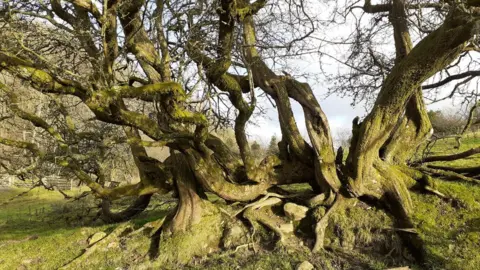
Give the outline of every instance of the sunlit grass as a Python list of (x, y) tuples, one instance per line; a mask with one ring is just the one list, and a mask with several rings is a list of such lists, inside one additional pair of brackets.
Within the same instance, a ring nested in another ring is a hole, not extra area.
[[(40, 188), (35, 188), (23, 196), (17, 197), (6, 204), (2, 204), (17, 195), (27, 190), (25, 189), (0, 189), (0, 269), (16, 269), (20, 267), (25, 267), (35, 269), (56, 269), (64, 265), (82, 253), (84, 249), (88, 247), (88, 238), (95, 233), (101, 231), (111, 231), (116, 225), (106, 225), (99, 220), (92, 222), (90, 218), (84, 220), (75, 212), (83, 212), (88, 207), (94, 206), (94, 199), (90, 197), (89, 202), (82, 200), (74, 202), (64, 199), (63, 195), (55, 191), (50, 191)], [(143, 224), (153, 219), (157, 219), (159, 215), (164, 215), (165, 207), (156, 209), (138, 217), (134, 223)], [(78, 189), (73, 191), (65, 191), (72, 196), (78, 196), (86, 189)], [(89, 216), (95, 216), (97, 209)], [(157, 203), (153, 201), (152, 207)]]
[[(447, 181), (436, 179), (438, 190), (449, 197), (455, 199), (452, 201), (444, 200), (432, 195), (419, 194), (413, 193), (412, 197), (415, 204), (414, 218), (417, 223), (419, 233), (425, 241), (430, 265), (445, 269), (480, 269), (480, 185), (461, 181)], [(462, 152), (480, 146), (480, 133), (471, 133), (465, 136), (459, 149), (455, 149), (456, 142), (454, 138), (439, 140), (432, 149), (431, 155), (447, 155)], [(446, 162), (434, 162), (430, 164), (456, 167), (472, 167), (480, 165), (480, 153), (467, 158)]]

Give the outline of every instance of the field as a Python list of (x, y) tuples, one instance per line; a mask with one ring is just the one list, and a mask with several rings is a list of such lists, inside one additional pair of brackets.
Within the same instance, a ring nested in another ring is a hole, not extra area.
[[(83, 254), (88, 247), (91, 236), (98, 232), (110, 233), (120, 224), (106, 225), (96, 217), (98, 201), (90, 196), (74, 201), (67, 200), (58, 192), (36, 188), (18, 197), (26, 189), (0, 189), (0, 269), (56, 269), (60, 268), (71, 269), (134, 269), (141, 268), (132, 258), (118, 253), (112, 244), (112, 250), (97, 250), (93, 258), (86, 267), (78, 268), (69, 264), (73, 260)], [(264, 247), (254, 250), (243, 248), (234, 249), (211, 255), (206, 258), (194, 258), (190, 264), (181, 267), (188, 269), (294, 269), (301, 261), (308, 260), (319, 269), (384, 269), (390, 267), (408, 266), (420, 269), (424, 268), (414, 264), (401, 246), (391, 227), (391, 219), (379, 210), (367, 206), (353, 208), (354, 210), (336, 214), (327, 232), (328, 250), (319, 254), (311, 254), (306, 249), (288, 250), (278, 246)], [(434, 269), (480, 269), (480, 185), (461, 181), (436, 180), (436, 189), (452, 199), (446, 200), (433, 195), (417, 192), (411, 193), (415, 206), (414, 218), (418, 228), (418, 232), (426, 244), (428, 267)], [(139, 228), (144, 224), (162, 217), (166, 214), (166, 210), (175, 206), (174, 199), (157, 196), (147, 210), (131, 222)], [(480, 138), (472, 136), (464, 140), (460, 150), (453, 150), (454, 140), (440, 141), (433, 149), (434, 154), (445, 154), (469, 149), (480, 145)], [(466, 167), (480, 164), (480, 154), (466, 159), (445, 163), (451, 166)], [(85, 190), (80, 189), (67, 192), (70, 196), (80, 196)], [(177, 269), (181, 266), (173, 264), (159, 267), (165, 269)]]

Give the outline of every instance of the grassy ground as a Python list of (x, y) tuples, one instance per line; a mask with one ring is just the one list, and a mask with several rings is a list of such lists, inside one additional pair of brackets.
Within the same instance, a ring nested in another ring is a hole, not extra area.
[[(37, 188), (7, 204), (0, 206), (0, 268), (5, 269), (19, 269), (32, 268), (55, 269), (72, 259), (87, 245), (86, 238), (96, 231), (108, 230), (108, 226), (83, 226), (67, 219), (62, 207), (69, 207), (61, 194), (57, 192), (48, 191)], [(0, 202), (19, 194), (25, 190), (20, 189), (8, 190), (0, 190)], [(76, 209), (82, 207), (76, 205)]]
[[(455, 269), (480, 269), (480, 185), (462, 182), (456, 182), (441, 180), (436, 180), (437, 189), (441, 192), (456, 199), (452, 201), (446, 201), (431, 195), (426, 196), (413, 193), (413, 198), (416, 205), (416, 210), (414, 216), (417, 222), (420, 234), (426, 243), (427, 250), (431, 264), (440, 268)], [(444, 155), (456, 152), (462, 152), (472, 148), (480, 146), (480, 133), (468, 135), (462, 142), (460, 149), (456, 150), (452, 149), (456, 144), (453, 138), (439, 141), (433, 149), (432, 155)], [(480, 155), (475, 155), (464, 159), (448, 162), (436, 162), (432, 164), (456, 167), (471, 167), (480, 165)]]
[[(2, 203), (26, 190), (16, 189), (0, 189), (0, 269), (56, 269), (65, 265), (81, 254), (88, 245), (88, 238), (96, 232), (111, 232), (117, 225), (105, 225), (98, 221), (92, 221), (97, 210), (91, 210), (97, 202), (92, 197), (73, 202), (69, 202), (58, 192), (35, 189), (26, 194), (15, 199), (7, 204)], [(296, 265), (305, 260), (311, 261), (318, 269), (383, 269), (396, 266), (409, 266), (420, 269), (425, 268), (414, 265), (393, 230), (391, 220), (384, 212), (360, 203), (356, 206), (335, 214), (326, 232), (326, 243), (330, 248), (321, 254), (312, 254), (305, 249), (287, 250), (281, 247), (266, 247), (255, 252), (247, 249), (232, 250), (210, 255), (205, 258), (194, 258), (190, 264), (181, 267), (187, 269), (294, 269)], [(456, 181), (437, 180), (437, 188), (441, 192), (455, 198), (455, 200), (443, 200), (433, 195), (412, 192), (415, 209), (414, 218), (420, 235), (425, 241), (427, 251), (428, 269), (480, 269), (480, 185)], [(112, 251), (99, 250), (88, 269), (135, 269), (134, 264), (123, 259), (115, 260), (116, 254)], [(155, 200), (148, 210), (133, 221), (138, 226), (165, 215), (165, 210), (173, 205), (160, 205), (159, 200)], [(433, 150), (434, 154), (445, 154), (453, 152), (454, 140), (446, 140), (438, 143)], [(466, 159), (449, 163), (448, 165), (462, 167), (480, 165), (480, 154)], [(464, 140), (460, 152), (480, 144), (480, 136), (476, 137), (472, 136)], [(163, 265), (164, 270), (181, 268), (175, 265)], [(69, 191), (70, 195), (80, 195), (82, 190)]]
[[(0, 189), (0, 269), (56, 269), (66, 264), (79, 255), (88, 247), (88, 238), (97, 232), (111, 232), (117, 225), (105, 225), (100, 220), (92, 221), (99, 209), (94, 208), (98, 202), (90, 196), (75, 202), (67, 201), (59, 192), (46, 190), (41, 188), (36, 188), (23, 195), (18, 197), (7, 204), (2, 204), (11, 198), (25, 192), (27, 189)], [(134, 222), (140, 225), (165, 215), (165, 207), (152, 204), (146, 212), (136, 218)], [(84, 190), (67, 191), (68, 195), (79, 196)]]

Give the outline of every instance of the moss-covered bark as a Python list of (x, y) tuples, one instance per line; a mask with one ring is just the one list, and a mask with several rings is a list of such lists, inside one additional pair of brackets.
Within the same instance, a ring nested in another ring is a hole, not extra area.
[(184, 155), (180, 154), (174, 154), (169, 158), (168, 163), (172, 168), (173, 173), (179, 198), (179, 203), (175, 211), (175, 215), (162, 227), (158, 253), (158, 263), (168, 261), (172, 262), (185, 263), (189, 261), (195, 256), (202, 256), (217, 250), (220, 248), (224, 227), (224, 218), (219, 209), (211, 203), (201, 197), (197, 185), (196, 177)]
[[(382, 159), (386, 160), (392, 163), (404, 163), (413, 153), (418, 145), (426, 139), (432, 129), (423, 99), (422, 89), (418, 88), (412, 95), (408, 101), (405, 108), (405, 114), (398, 119), (397, 125), (392, 132), (390, 137), (380, 151)], [(401, 0), (394, 0), (392, 4), (391, 10), (389, 14), (389, 18), (394, 30), (394, 36), (396, 51), (396, 62), (397, 64), (405, 58), (411, 52), (413, 45), (409, 32), (407, 18), (405, 1)]]
[(372, 165), (378, 161), (379, 150), (389, 138), (398, 122), (409, 99), (419, 87), (422, 82), (452, 62), (462, 51), (466, 43), (470, 39), (478, 21), (454, 9), (449, 15), (444, 24), (417, 44), (406, 57), (397, 63), (386, 79), (372, 111), (361, 125), (357, 143), (352, 161), (353, 170), (351, 185), (353, 190), (356, 190), (358, 194), (362, 194), (364, 182), (376, 178), (372, 174)]
[[(426, 138), (431, 130), (420, 86), (425, 80), (451, 63), (465, 48), (466, 44), (476, 33), (479, 23), (474, 10), (468, 14), (460, 7), (453, 7), (442, 25), (413, 47), (408, 30), (406, 9), (415, 7), (402, 0), (395, 0), (391, 3), (372, 6), (367, 0), (363, 9), (368, 12), (390, 12), (397, 55), (395, 65), (385, 80), (372, 111), (362, 123), (354, 120), (352, 144), (345, 164), (342, 155), (335, 156), (329, 123), (311, 87), (286, 74), (277, 75), (257, 48), (255, 16), (267, 3), (261, 0), (255, 2), (223, 0), (217, 2), (218, 30), (216, 51), (206, 47), (203, 29), (192, 25), (197, 15), (204, 13), (202, 2), (197, 9), (186, 13), (190, 24), (179, 28), (190, 31), (187, 44), (182, 44), (190, 60), (194, 61), (207, 85), (226, 95), (236, 111), (234, 132), (240, 152), (239, 157), (217, 137), (210, 134), (208, 114), (188, 107), (192, 105), (187, 88), (175, 81), (171, 67), (170, 45), (163, 24), (164, 7), (173, 10), (168, 1), (157, 0), (153, 27), (157, 30), (155, 38), (145, 27), (144, 17), (148, 1), (141, 0), (121, 2), (105, 1), (102, 14), (86, 0), (70, 1), (73, 8), (65, 10), (60, 1), (52, 0), (51, 5), (54, 13), (71, 26), (74, 32), (83, 29), (87, 33), (79, 40), (94, 69), (91, 81), (85, 83), (64, 79), (43, 63), (4, 51), (0, 47), (0, 68), (26, 81), (42, 92), (74, 95), (80, 98), (100, 120), (123, 127), (135, 163), (140, 173), (141, 183), (111, 189), (104, 187), (102, 181), (94, 181), (72, 154), (59, 160), (59, 165), (68, 169), (104, 200), (104, 216), (110, 221), (126, 220), (146, 207), (153, 193), (165, 193), (176, 187), (179, 203), (173, 214), (157, 222), (155, 240), (159, 240), (157, 265), (167, 261), (186, 262), (194, 256), (201, 256), (220, 248), (222, 236), (227, 224), (238, 224), (240, 215), (254, 224), (262, 224), (277, 234), (282, 242), (292, 239), (316, 239), (316, 244), (308, 244), (316, 251), (323, 249), (325, 235), (333, 213), (347, 204), (348, 196), (374, 201), (385, 207), (395, 220), (396, 226), (415, 252), (421, 253), (421, 244), (410, 217), (414, 209), (408, 189), (420, 182), (425, 190), (436, 194), (431, 179), (424, 173), (448, 175), (468, 179), (478, 168), (447, 174), (439, 167), (418, 167), (415, 171), (404, 166), (418, 144)], [(279, 155), (269, 155), (259, 162), (252, 154), (245, 129), (256, 107), (255, 91), (262, 91), (274, 100), (278, 113), (282, 135)], [(117, 30), (117, 18), (125, 35), (125, 54), (135, 59), (143, 70), (144, 79), (129, 78), (129, 86), (115, 78), (115, 65), (119, 52)], [(66, 153), (69, 147), (60, 133), (44, 119), (12, 105), (11, 109), (17, 116), (45, 130)], [(164, 163), (149, 157), (140, 136), (140, 131), (157, 141), (147, 144), (170, 147), (172, 156)], [(124, 99), (138, 99), (142, 102), (152, 103), (156, 110), (157, 118), (127, 108)], [(292, 108), (292, 99), (300, 104), (304, 112), (309, 142), (300, 134)], [(111, 213), (108, 202), (125, 196), (135, 196), (139, 199), (123, 212)], [(0, 144), (26, 149), (38, 156), (45, 155), (37, 145), (21, 141), (0, 138)], [(242, 59), (247, 76), (231, 74), (232, 58)], [(290, 191), (279, 186), (294, 183), (309, 183), (314, 191)], [(102, 51), (92, 39), (92, 23), (100, 20)], [(478, 148), (457, 155), (432, 157), (428, 161), (456, 159), (478, 153)], [(303, 211), (298, 219), (291, 220), (285, 202), (297, 203), (296, 208)], [(216, 194), (229, 207), (221, 208), (207, 199), (205, 192)], [(302, 221), (316, 226), (304, 235), (295, 235)], [(76, 126), (70, 121), (67, 132), (75, 133)], [(7, 96), (15, 105), (15, 95)], [(140, 82), (142, 86), (133, 86), (133, 81)], [(242, 40), (236, 47), (235, 40)], [(237, 47), (242, 50), (233, 54)]]
[[(244, 20), (244, 36), (245, 42), (250, 45), (246, 50), (246, 57), (251, 66), (254, 75), (253, 79), (259, 87), (274, 98), (278, 108), (279, 118), (283, 136), (289, 150), (293, 156), (305, 164), (314, 168), (315, 174), (314, 186), (319, 186), (325, 191), (331, 190), (338, 191), (340, 187), (340, 181), (336, 173), (335, 159), (335, 155), (329, 127), (326, 117), (308, 84), (303, 84), (287, 76), (278, 76), (263, 62), (254, 46), (256, 41), (254, 24), (251, 16), (247, 16)], [(300, 103), (304, 110), (307, 128), (313, 149), (307, 144), (300, 134), (291, 109), (290, 97), (294, 99)]]

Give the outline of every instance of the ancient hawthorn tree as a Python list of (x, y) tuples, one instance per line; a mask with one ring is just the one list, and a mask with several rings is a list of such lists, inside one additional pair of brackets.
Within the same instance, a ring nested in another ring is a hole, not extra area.
[[(50, 164), (72, 173), (104, 201), (103, 213), (110, 222), (127, 220), (147, 206), (152, 194), (176, 191), (179, 198), (178, 208), (158, 225), (164, 243), (176, 243), (169, 247), (190, 255), (200, 255), (222, 247), (222, 241), (239, 218), (264, 225), (276, 233), (282, 243), (293, 243), (302, 237), (295, 234), (295, 225), (275, 209), (291, 201), (310, 207), (306, 217), (312, 222), (314, 243), (311, 247), (314, 252), (322, 249), (325, 230), (332, 212), (358, 199), (381, 206), (392, 216), (406, 244), (422, 259), (422, 242), (415, 233), (410, 216), (414, 210), (408, 188), (419, 182), (427, 191), (443, 196), (431, 186), (430, 174), (443, 174), (475, 182), (480, 168), (451, 171), (446, 168), (432, 168), (423, 164), (437, 160), (450, 160), (478, 153), (478, 148), (452, 156), (412, 158), (418, 146), (429, 138), (432, 130), (425, 107), (422, 84), (457, 61), (466, 52), (476, 52), (480, 21), (480, 2), (475, 0), (447, 1), (438, 2), (393, 0), (378, 5), (367, 1), (359, 8), (364, 12), (390, 18), (386, 24), (394, 35), (395, 60), (383, 62), (370, 50), (368, 61), (382, 71), (376, 83), (375, 101), (367, 117), (353, 120), (351, 145), (345, 158), (342, 151), (335, 153), (328, 121), (310, 85), (276, 68), (283, 58), (300, 55), (308, 49), (306, 42), (323, 24), (317, 12), (322, 6), (304, 1), (258, 1), (230, 0), (203, 1), (161, 0), (58, 0), (36, 1), (12, 0), (1, 3), (0, 69), (2, 74), (2, 121), (21, 120), (24, 124), (11, 126), (38, 130), (44, 138), (33, 142), (6, 135), (0, 141), (6, 147), (23, 149), (28, 165), (11, 162), (2, 162), (2, 168), (12, 174), (29, 175)], [(260, 163), (252, 153), (246, 133), (246, 125), (259, 107), (256, 101), (259, 96), (266, 96), (275, 104), (282, 133), (278, 154), (266, 156)], [(113, 188), (104, 185), (106, 176), (97, 162), (107, 149), (120, 143), (127, 146), (140, 175), (140, 182)], [(423, 14), (421, 10), (436, 10), (439, 14), (413, 44), (409, 31), (410, 17)], [(212, 132), (217, 127), (233, 124), (239, 155)], [(119, 214), (109, 210), (110, 202), (126, 196), (138, 197), (132, 206)], [(31, 93), (43, 97), (34, 99), (47, 107), (49, 113), (40, 115), (20, 102)], [(298, 102), (303, 109), (308, 138), (301, 135), (292, 110), (292, 102)], [(312, 186), (314, 193), (300, 194), (289, 193), (277, 186), (301, 182)], [(170, 157), (163, 161), (148, 157), (147, 146), (162, 146), (170, 149)], [(204, 192), (210, 192), (232, 204), (227, 209), (218, 207), (207, 199)], [(351, 74), (350, 82), (361, 75)]]

